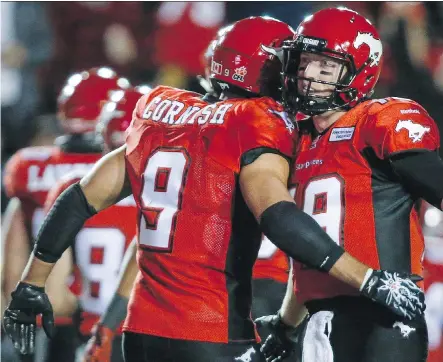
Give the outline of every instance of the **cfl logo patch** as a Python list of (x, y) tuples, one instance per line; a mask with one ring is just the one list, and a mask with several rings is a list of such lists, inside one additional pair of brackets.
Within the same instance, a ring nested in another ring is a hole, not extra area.
[(240, 82), (244, 82), (244, 77), (246, 76), (247, 72), (247, 70), (245, 66), (241, 66), (243, 67), (235, 68), (234, 71), (235, 73), (233, 74), (232, 79)]

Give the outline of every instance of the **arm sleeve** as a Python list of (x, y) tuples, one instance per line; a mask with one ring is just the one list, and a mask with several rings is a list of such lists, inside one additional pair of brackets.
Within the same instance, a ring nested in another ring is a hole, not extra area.
[(306, 265), (328, 273), (336, 262), (344, 253), (344, 249), (332, 240), (314, 219), (299, 209), (293, 202), (281, 201), (267, 208), (262, 214), (260, 220), (260, 226), (265, 235), (279, 248), (289, 255), (292, 258)]
[(54, 263), (61, 257), (63, 253), (71, 244), (77, 234), (81, 229), (85, 221), (97, 213), (95, 209), (89, 204), (79, 184), (75, 183), (69, 187), (59, 196), (45, 219), (35, 242), (34, 253), (36, 257), (45, 262)]
[(396, 154), (406, 152), (426, 151), (427, 150), (433, 151), (439, 148), (440, 144), (439, 133), (438, 129), (434, 121), (424, 109), (415, 102), (404, 102), (392, 101), (380, 109), (368, 114), (368, 118), (364, 129), (366, 146), (373, 148), (377, 156), (381, 159), (386, 159)]
[(408, 190), (412, 194), (424, 199), (437, 208), (441, 209), (441, 204), (443, 197), (443, 162), (436, 151), (424, 151), (401, 153), (392, 156), (389, 160), (395, 172), (400, 178), (402, 183)]
[(57, 199), (67, 188), (80, 180), (80, 178), (75, 177), (77, 178), (67, 178), (69, 179), (64, 178), (59, 181), (52, 187), (47, 196), (45, 201), (44, 208), (45, 213), (48, 213), (51, 208), (54, 204)]

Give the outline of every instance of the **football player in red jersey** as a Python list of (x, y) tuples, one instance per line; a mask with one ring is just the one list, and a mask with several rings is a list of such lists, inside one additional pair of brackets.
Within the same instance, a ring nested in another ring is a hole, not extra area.
[[(298, 209), (288, 191), (289, 161), (293, 151), (294, 126), (280, 104), (267, 95), (278, 96), (279, 61), (265, 49), (279, 44), (293, 33), (289, 26), (272, 18), (252, 17), (235, 23), (219, 43), (214, 51), (211, 81), (221, 95), (218, 103), (208, 103), (197, 93), (161, 86), (139, 100), (128, 131), (125, 145), (102, 158), (88, 175), (62, 193), (49, 213), (39, 233), (33, 254), (3, 318), (6, 333), (20, 348), (31, 349), (36, 315), (42, 314), (42, 323), (49, 335), (52, 330), (52, 309), (44, 288), (48, 274), (87, 219), (133, 192), (138, 210), (138, 264), (140, 269), (132, 292), (124, 327), (123, 347), (126, 361), (223, 361), (241, 360), (259, 361), (258, 338), (250, 313), (252, 268), (258, 253), (262, 231), (280, 248), (305, 264), (330, 274), (362, 290), (363, 294), (407, 319), (423, 314), (424, 296), (410, 274), (370, 269), (344, 252), (312, 218)], [(381, 287), (394, 277), (397, 289)]]
[[(130, 196), (112, 207), (93, 217), (87, 221), (82, 229), (77, 235), (72, 246), (75, 264), (80, 274), (81, 282), (81, 290), (78, 297), (82, 312), (79, 328), (84, 343), (91, 335), (93, 327), (112, 300), (113, 307), (118, 309), (122, 304), (118, 298), (112, 299), (117, 282), (117, 275), (122, 262), (125, 251), (136, 236), (136, 217), (137, 213), (134, 198)], [(123, 146), (125, 137), (124, 132), (131, 122), (133, 110), (138, 100), (143, 94), (134, 89), (113, 92), (111, 99), (102, 108), (97, 126), (98, 135), (103, 141), (104, 154)], [(88, 361), (110, 361), (114, 362), (123, 361), (121, 346), (121, 331), (119, 323), (111, 326), (108, 322), (109, 318), (105, 318), (105, 322), (94, 329), (95, 339), (100, 342), (101, 351), (88, 350)], [(64, 176), (49, 193), (46, 202), (45, 209), (49, 210), (59, 195), (71, 185), (77, 182), (86, 174), (86, 169), (79, 172), (72, 172)], [(114, 328), (120, 336), (113, 341)], [(126, 312), (127, 301), (123, 301), (123, 308)], [(83, 353), (83, 347), (78, 353)]]
[[(254, 265), (252, 287), (253, 292), (252, 305), (252, 316), (257, 317), (270, 314), (277, 310), (285, 293), (289, 270), (290, 270), (289, 259), (286, 254), (277, 248), (267, 237), (263, 235), (261, 245), (258, 253), (257, 260)], [(214, 90), (211, 84), (211, 66), (213, 53), (218, 41), (222, 38), (231, 25), (227, 25), (219, 30), (216, 37), (210, 43), (202, 59), (205, 69), (205, 77), (200, 77), (200, 81), (201, 85), (206, 92), (213, 97), (218, 98), (219, 94)], [(265, 328), (259, 329), (260, 335), (267, 336), (270, 331)]]
[[(58, 98), (58, 118), (66, 134), (57, 139), (55, 145), (50, 147), (28, 147), (17, 152), (9, 161), (6, 167), (4, 182), (7, 194), (11, 199), (8, 207), (10, 216), (6, 218), (9, 222), (5, 225), (6, 233), (3, 271), (2, 276), (2, 287), (6, 300), (10, 300), (10, 294), (19, 280), (32, 248), (32, 239), (36, 237), (44, 218), (43, 206), (48, 192), (62, 176), (71, 170), (88, 170), (101, 156), (101, 147), (94, 142), (89, 132), (94, 130), (101, 107), (108, 97), (108, 92), (113, 89), (126, 88), (129, 84), (127, 80), (119, 77), (109, 68), (93, 68), (73, 75), (69, 77)], [(57, 315), (68, 315), (75, 304), (75, 298), (61, 289), (60, 285), (68, 276), (65, 272), (69, 271), (65, 264), (70, 260), (67, 255), (63, 260), (64, 266), (60, 264), (57, 271), (52, 274), (48, 284), (48, 292)], [(56, 345), (73, 338), (63, 338), (63, 333), (60, 333), (61, 341)], [(60, 351), (68, 351), (68, 346), (56, 349)], [(54, 356), (55, 361), (68, 357)], [(59, 324), (64, 322), (60, 319)]]
[[(283, 99), (288, 109), (309, 114), (310, 118), (299, 123), (300, 135), (293, 166), (292, 181), (296, 203), (316, 220), (338, 245), (342, 246), (354, 257), (375, 269), (386, 269), (422, 275), (423, 237), (414, 203), (420, 196), (441, 210), (443, 195), (443, 163), (437, 153), (440, 143), (437, 126), (425, 109), (412, 100), (397, 98), (369, 99), (380, 74), (383, 50), (378, 32), (369, 21), (354, 11), (344, 8), (331, 8), (321, 10), (306, 18), (297, 28), (294, 39), (285, 43), (282, 50), (283, 68)], [(357, 291), (341, 282), (296, 261), (294, 265), (295, 293), (288, 293), (279, 314), (273, 318), (263, 318), (260, 323), (273, 323), (275, 330), (262, 348), (269, 359), (283, 357), (295, 346), (299, 347), (297, 358), (304, 361), (346, 362), (355, 361), (424, 361), (427, 353), (427, 337), (425, 320), (421, 315), (410, 321), (400, 318), (385, 308), (359, 296)], [(299, 319), (292, 309), (303, 303), (309, 311), (309, 319), (294, 331), (292, 342), (280, 332), (288, 325), (296, 325)], [(377, 288), (396, 289), (397, 281), (394, 276), (386, 285)], [(296, 345), (293, 341), (298, 336), (301, 343)], [(390, 291), (388, 298), (395, 298)]]

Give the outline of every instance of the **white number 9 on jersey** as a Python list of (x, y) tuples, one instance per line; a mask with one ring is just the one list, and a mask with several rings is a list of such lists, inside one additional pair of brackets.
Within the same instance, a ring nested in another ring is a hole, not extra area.
[(190, 159), (185, 149), (180, 147), (174, 148), (162, 147), (153, 152), (149, 158), (143, 176), (144, 180), (141, 198), (142, 209), (139, 227), (140, 232), (139, 237), (139, 242), (141, 246), (158, 251), (171, 252), (174, 232), (176, 215), (181, 207), (182, 195), (186, 178), (186, 174), (190, 163)]

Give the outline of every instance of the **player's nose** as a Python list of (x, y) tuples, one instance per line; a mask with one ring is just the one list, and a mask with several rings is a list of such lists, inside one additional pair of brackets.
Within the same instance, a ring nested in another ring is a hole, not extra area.
[(320, 69), (316, 61), (310, 61), (306, 66), (304, 70), (304, 77), (310, 79), (314, 80), (317, 79), (320, 72)]

